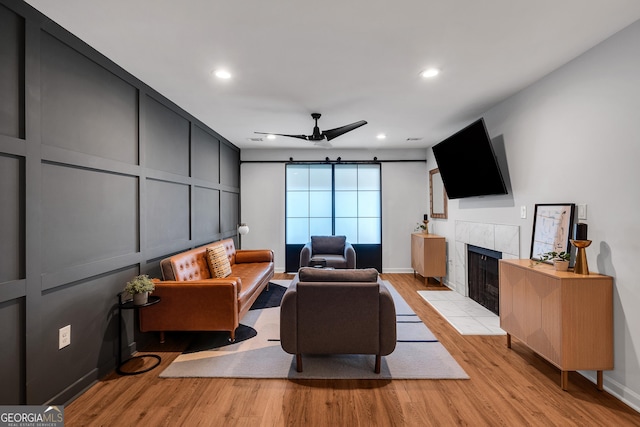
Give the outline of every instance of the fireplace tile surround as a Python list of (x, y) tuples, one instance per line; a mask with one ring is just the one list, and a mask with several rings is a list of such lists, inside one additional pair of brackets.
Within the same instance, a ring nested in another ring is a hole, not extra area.
[(453, 273), (449, 278), (448, 286), (452, 289), (465, 296), (468, 296), (467, 263), (467, 245), (472, 245), (497, 251), (502, 253), (502, 259), (516, 259), (520, 258), (519, 251), (520, 246), (519, 237), (519, 226), (499, 224), (462, 221), (457, 220), (455, 223), (455, 253)]

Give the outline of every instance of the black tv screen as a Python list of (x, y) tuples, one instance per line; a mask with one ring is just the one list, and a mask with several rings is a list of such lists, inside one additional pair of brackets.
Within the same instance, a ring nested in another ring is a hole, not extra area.
[(508, 193), (488, 134), (483, 119), (481, 118), (434, 146), (432, 148), (443, 182), (448, 198), (453, 199), (489, 195), (502, 195)]

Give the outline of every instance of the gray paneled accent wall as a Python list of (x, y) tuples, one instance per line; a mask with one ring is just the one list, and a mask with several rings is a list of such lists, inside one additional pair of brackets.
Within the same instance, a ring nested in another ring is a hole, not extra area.
[[(0, 0), (0, 251), (0, 383), (0, 404), (65, 404), (93, 382), (114, 369), (118, 352), (118, 326), (117, 294), (135, 274), (159, 275), (159, 259), (176, 252), (227, 237), (235, 238), (239, 214), (239, 150), (214, 131), (24, 3), (17, 0)], [(123, 311), (123, 357), (134, 351), (141, 340), (133, 310)], [(58, 350), (58, 329), (71, 324), (71, 345)], [(145, 334), (144, 341), (157, 338)]]
[(189, 177), (190, 168), (189, 161), (190, 156), (189, 143), (190, 136), (189, 127), (189, 121), (154, 99), (149, 96), (145, 97), (146, 107), (144, 116), (146, 136), (146, 163), (150, 168)]
[(23, 83), (24, 73), (23, 61), (24, 47), (24, 20), (18, 15), (0, 5), (0, 59), (0, 95), (0, 134), (15, 137), (22, 137), (24, 133), (24, 115), (22, 114), (24, 102), (24, 87)]
[(138, 127), (137, 89), (132, 85), (127, 83), (112, 73), (49, 34), (41, 32), (41, 99), (42, 143), (82, 153), (133, 164), (138, 164)]
[(0, 154), (0, 193), (3, 201), (0, 205), (0, 255), (0, 287), (4, 283), (25, 278), (24, 265), (24, 188), (24, 158)]

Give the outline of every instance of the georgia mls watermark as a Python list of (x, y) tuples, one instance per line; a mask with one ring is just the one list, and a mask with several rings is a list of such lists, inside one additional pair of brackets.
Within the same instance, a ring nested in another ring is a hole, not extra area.
[(51, 406), (21, 405), (16, 405), (12, 406), (0, 406), (0, 427), (64, 427), (64, 406)]

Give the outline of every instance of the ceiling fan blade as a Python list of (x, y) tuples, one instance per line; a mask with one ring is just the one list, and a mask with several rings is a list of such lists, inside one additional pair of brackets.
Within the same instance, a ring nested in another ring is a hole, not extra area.
[(367, 121), (362, 120), (357, 122), (340, 127), (333, 129), (323, 131), (323, 135), (326, 137), (327, 141), (329, 141), (348, 132), (353, 130), (366, 124), (367, 124)]
[(289, 137), (307, 140), (309, 139), (308, 136), (304, 135), (299, 135), (281, 134), (275, 133), (257, 132), (253, 132), (257, 134), (272, 135), (280, 136)]

